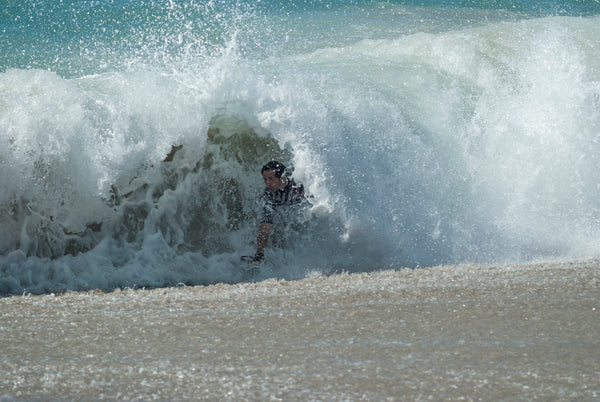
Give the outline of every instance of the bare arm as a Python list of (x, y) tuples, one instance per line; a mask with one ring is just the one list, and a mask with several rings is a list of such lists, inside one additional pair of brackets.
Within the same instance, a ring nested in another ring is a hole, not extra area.
[(268, 239), (272, 226), (272, 224), (268, 223), (261, 223), (259, 227), (257, 239), (257, 254), (264, 254), (264, 250), (267, 244)]

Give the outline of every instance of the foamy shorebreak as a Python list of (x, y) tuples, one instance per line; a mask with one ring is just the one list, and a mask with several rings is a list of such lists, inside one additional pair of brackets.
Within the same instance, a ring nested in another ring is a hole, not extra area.
[(0, 341), (2, 345), (0, 400), (137, 400), (236, 400), (243, 399), (268, 400), (526, 400), (538, 399), (591, 401), (600, 398), (600, 262), (596, 260), (577, 262), (562, 262), (527, 265), (485, 266), (464, 265), (310, 277), (299, 281), (267, 280), (262, 282), (146, 290), (71, 292), (62, 295), (16, 296), (0, 299)]

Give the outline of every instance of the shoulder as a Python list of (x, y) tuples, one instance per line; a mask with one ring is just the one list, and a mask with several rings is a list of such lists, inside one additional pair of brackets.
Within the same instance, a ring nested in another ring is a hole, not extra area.
[(298, 183), (293, 186), (293, 190), (295, 193), (304, 195), (304, 187), (302, 183)]
[(289, 179), (287, 184), (283, 190), (285, 193), (296, 192), (300, 190), (303, 190), (303, 185), (300, 183), (298, 183), (292, 179)]
[(299, 182), (297, 182), (293, 179), (289, 179), (286, 187), (295, 188), (303, 188), (303, 184)]
[(289, 187), (287, 193), (289, 196), (289, 200), (293, 202), (296, 201), (296, 202), (301, 200), (305, 198), (305, 193), (303, 184), (292, 181), (291, 181), (289, 185)]

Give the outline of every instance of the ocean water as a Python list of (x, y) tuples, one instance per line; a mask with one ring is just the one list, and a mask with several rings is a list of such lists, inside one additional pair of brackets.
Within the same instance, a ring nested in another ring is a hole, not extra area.
[[(294, 279), (317, 273), (349, 272), (458, 263), (487, 264), (589, 258), (600, 254), (600, 3), (596, 1), (245, 1), (50, 1), (2, 1), (0, 13), (0, 294), (41, 293), (72, 290), (149, 287), (257, 280), (273, 277)], [(259, 204), (257, 199), (264, 189), (259, 168), (273, 157), (294, 166), (294, 174), (314, 197), (312, 208), (296, 222), (277, 225), (267, 254), (270, 264), (250, 279), (240, 268), (239, 256), (254, 252)]]

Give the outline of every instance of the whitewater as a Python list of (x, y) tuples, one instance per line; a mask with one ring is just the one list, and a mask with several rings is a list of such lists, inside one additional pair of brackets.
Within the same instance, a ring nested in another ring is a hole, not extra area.
[(590, 258), (598, 254), (600, 191), (597, 182), (600, 91), (598, 69), (600, 28), (595, 5), (497, 6), (460, 7), (441, 3), (429, 6), (374, 2), (321, 3), (167, 2), (114, 2), (104, 4), (95, 2), (33, 3), (34, 8), (12, 2), (3, 7), (0, 70), (0, 228), (0, 293), (6, 294), (203, 284), (247, 280), (239, 268), (239, 256), (253, 252), (262, 182), (260, 166), (274, 158), (294, 167), (294, 175), (315, 199), (310, 215), (301, 226), (280, 229), (267, 254), (272, 264), (255, 278), (298, 279), (315, 272), (324, 274), (471, 262), (485, 264)]

